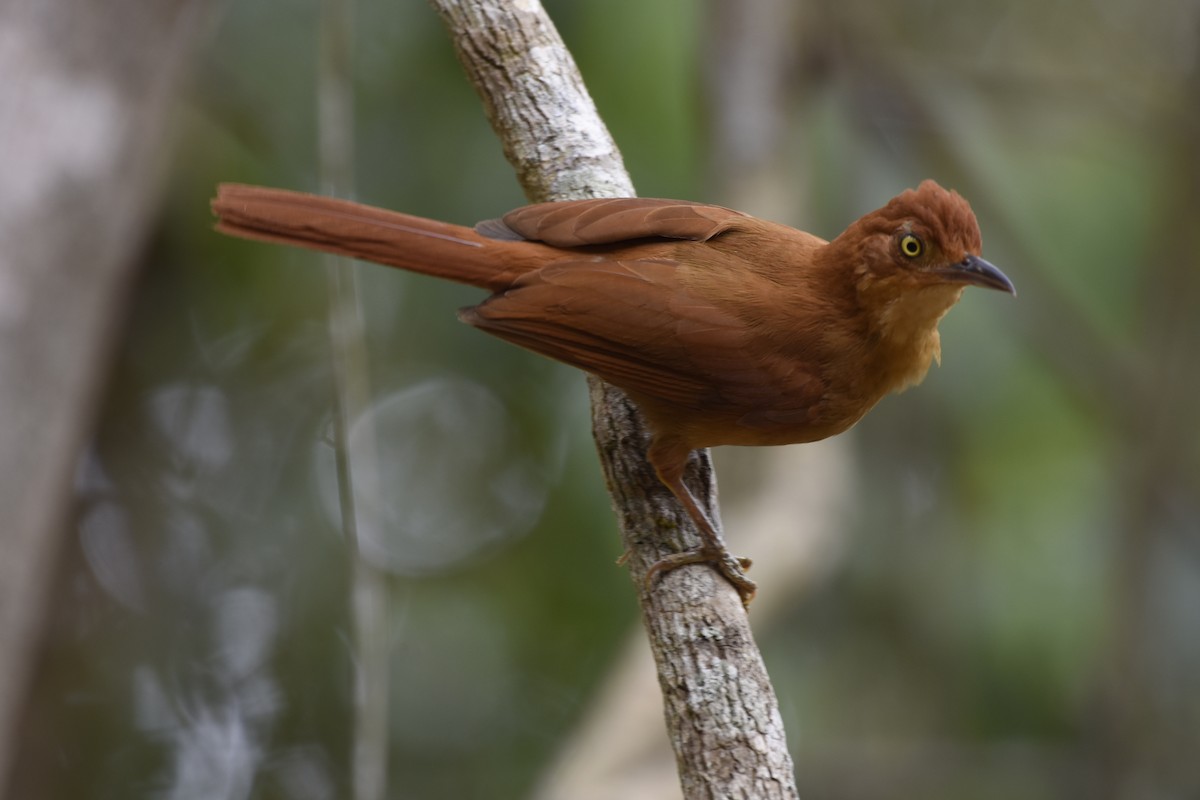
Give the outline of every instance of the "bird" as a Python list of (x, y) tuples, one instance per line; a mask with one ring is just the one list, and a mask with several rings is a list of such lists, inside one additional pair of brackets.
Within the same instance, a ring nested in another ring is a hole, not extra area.
[(469, 228), (331, 197), (234, 183), (220, 184), (212, 204), (219, 233), (339, 254), (474, 286), (490, 293), (482, 302), (458, 311), (459, 319), (487, 333), (595, 375), (623, 390), (644, 415), (651, 437), (645, 458), (697, 527), (701, 547), (667, 556), (646, 571), (647, 587), (664, 572), (686, 564), (710, 563), (734, 586), (747, 606), (757, 588), (746, 573), (750, 560), (734, 558), (682, 479), (689, 456), (697, 449), (723, 445), (783, 445), (817, 441), (848, 430), (885, 396), (919, 383), (942, 352), (937, 324), (970, 285), (1016, 294), (1014, 285), (1002, 271), (981, 257), (981, 230), (969, 203), (957, 193), (927, 179), (855, 221), (832, 240), (717, 205), (657, 198), (602, 198), (536, 203)]

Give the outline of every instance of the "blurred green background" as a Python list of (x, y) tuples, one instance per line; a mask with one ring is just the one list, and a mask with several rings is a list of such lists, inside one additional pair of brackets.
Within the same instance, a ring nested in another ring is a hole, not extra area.
[[(919, 388), (885, 401), (840, 443), (836, 513), (826, 515), (802, 579), (777, 578), (752, 618), (782, 705), (803, 798), (1200, 798), (1200, 369), (1200, 20), (1197, 2), (814, 2), (767, 4), (767, 29), (747, 24), (764, 4), (673, 0), (545, 0), (623, 153), (639, 193), (731, 204), (832, 238), (850, 221), (928, 176), (965, 194), (979, 215), (987, 256), (1015, 281), (1018, 299), (972, 290), (942, 324), (943, 362)], [(22, 798), (349, 798), (355, 745), (353, 588), (361, 577), (340, 525), (331, 430), (333, 370), (326, 318), (330, 294), (318, 255), (215, 236), (207, 201), (223, 179), (319, 191), (315, 119), (319, 11), (314, 1), (225, 3), (176, 118), (177, 148), (92, 445), (79, 467), (75, 528), (17, 775)], [(385, 586), (386, 614), (378, 633), (389, 645), (386, 745), (390, 798), (533, 798), (639, 625), (590, 435), (583, 377), (457, 324), (453, 310), (481, 299), (477, 291), (361, 264), (371, 388), (387, 526), (363, 543), (363, 559)], [(418, 0), (356, 4), (356, 198), (465, 224), (525, 202), (434, 13)], [(766, 454), (718, 453), (724, 503), (753, 503)], [(784, 478), (797, 487), (828, 478), (819, 459)]]

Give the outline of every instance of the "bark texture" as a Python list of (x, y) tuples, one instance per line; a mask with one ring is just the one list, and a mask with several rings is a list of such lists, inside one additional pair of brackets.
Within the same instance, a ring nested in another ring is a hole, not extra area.
[[(638, 593), (663, 692), (667, 725), (686, 798), (790, 798), (796, 796), (792, 767), (776, 700), (736, 591), (707, 566), (690, 566), (668, 573), (652, 588), (642, 581), (647, 568), (662, 556), (700, 543), (690, 521), (644, 460), (648, 434), (640, 415), (620, 391), (590, 377), (594, 434), (625, 545), (631, 576)], [(537, 0), (430, 0), (451, 32), (461, 62), (482, 98), (489, 119), (531, 202), (635, 194), (618, 150), (602, 121), (562, 40)], [(716, 486), (707, 450), (693, 456), (688, 483), (715, 520)]]

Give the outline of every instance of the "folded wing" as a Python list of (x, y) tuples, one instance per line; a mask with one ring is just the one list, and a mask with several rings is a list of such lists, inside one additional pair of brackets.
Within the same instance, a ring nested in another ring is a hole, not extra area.
[(747, 215), (719, 206), (651, 198), (609, 198), (536, 204), (516, 209), (500, 219), (481, 222), (475, 227), (478, 233), (496, 239), (520, 239), (543, 242), (556, 247), (575, 247), (610, 244), (648, 238), (682, 239), (704, 241), (736, 226), (739, 221), (748, 219)]
[(782, 413), (801, 423), (821, 391), (818, 381), (797, 374), (797, 366), (781, 357), (748, 358), (749, 353), (763, 353), (763, 348), (749, 346), (755, 332), (733, 314), (679, 286), (676, 263), (667, 259), (610, 261), (606, 260), (562, 262), (521, 277), (512, 287), (459, 314), (464, 321), (510, 342), (593, 373), (628, 391), (677, 406), (717, 414), (739, 414), (751, 428), (768, 420), (755, 416), (758, 410)]

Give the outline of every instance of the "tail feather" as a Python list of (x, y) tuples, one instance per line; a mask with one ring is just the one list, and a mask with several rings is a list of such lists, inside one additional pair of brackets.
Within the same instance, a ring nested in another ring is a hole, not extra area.
[(513, 243), (502, 243), (480, 235), (470, 228), (386, 210), (338, 199), (264, 187), (235, 184), (221, 184), (211, 207), (218, 218), (217, 231), (244, 238), (294, 245), (397, 267), (495, 291), (510, 285), (520, 270), (514, 271), (504, 251), (513, 247)]

